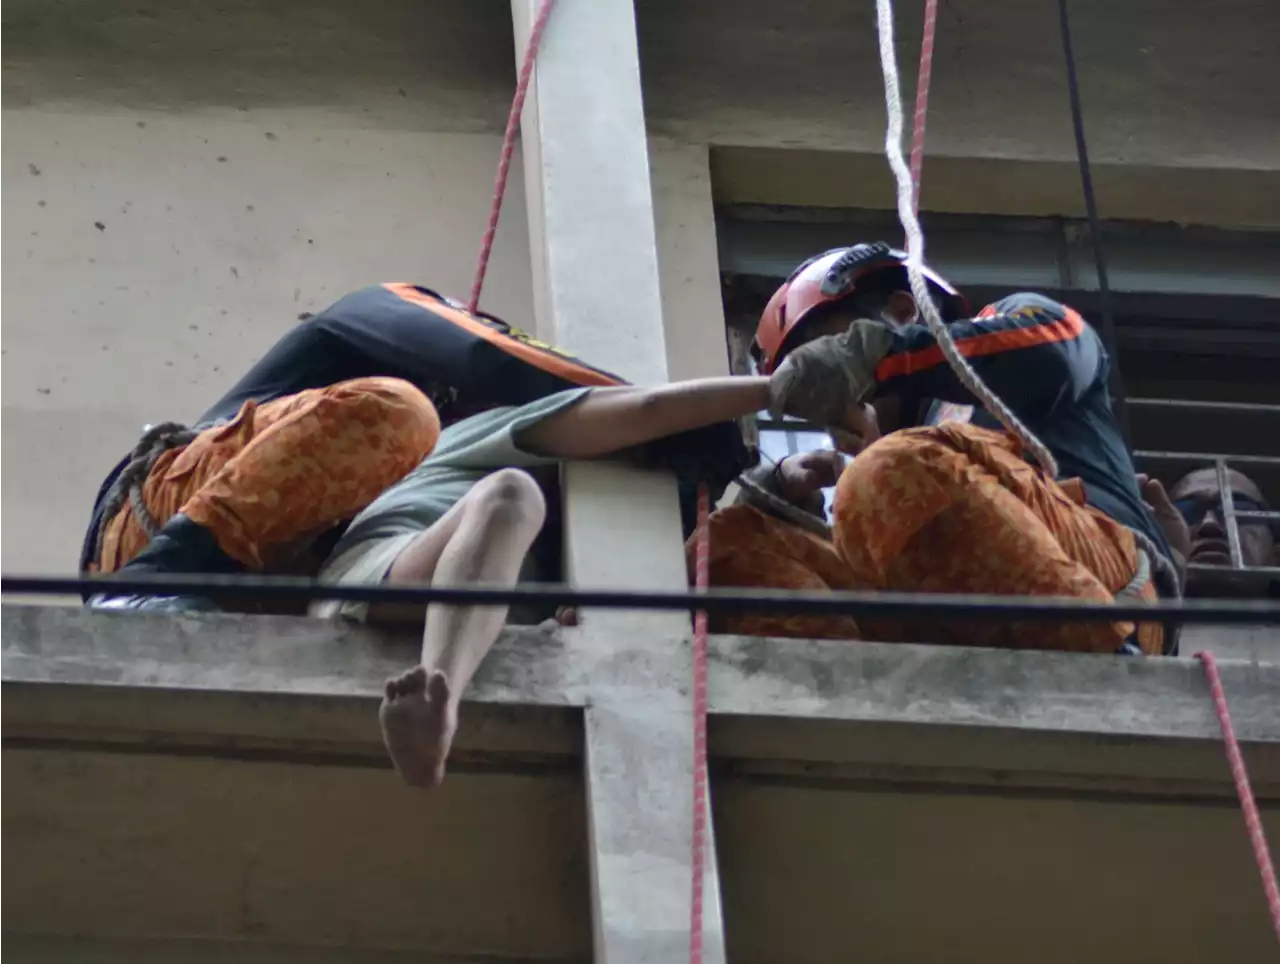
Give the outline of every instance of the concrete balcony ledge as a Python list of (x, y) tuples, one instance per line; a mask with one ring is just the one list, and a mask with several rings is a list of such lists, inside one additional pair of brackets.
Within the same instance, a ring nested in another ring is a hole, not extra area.
[[(864, 780), (903, 778), (1054, 784), (1083, 777), (1095, 791), (1110, 780), (1115, 787), (1230, 792), (1217, 725), (1201, 666), (1193, 659), (1125, 659), (1052, 653), (948, 649), (925, 646), (719, 637), (712, 640), (709, 673), (712, 753), (723, 765)], [(2, 622), (5, 741), (7, 745), (132, 744), (159, 752), (362, 758), (370, 765), (384, 766), (372, 711), (384, 679), (415, 659), (417, 639), (357, 626), (283, 617), (106, 614), (61, 607), (4, 605)], [(581, 755), (581, 709), (590, 702), (653, 698), (664, 685), (684, 689), (688, 680), (656, 681), (655, 641), (625, 640), (604, 648), (575, 631), (514, 627), (504, 633), (468, 697), (457, 756), (463, 769), (504, 758), (511, 766)], [(1227, 660), (1220, 664), (1235, 723), (1262, 795), (1280, 790), (1280, 663)], [(1256, 654), (1266, 633), (1246, 635)]]
[[(167, 960), (180, 955), (203, 960), (381, 960), (590, 961), (593, 907), (645, 907), (665, 916), (647, 960), (679, 960), (688, 944), (672, 894), (686, 895), (688, 828), (660, 829), (688, 816), (690, 774), (663, 755), (662, 733), (686, 728), (686, 663), (669, 657), (674, 642), (592, 630), (508, 629), (463, 706), (463, 727), (445, 787), (429, 794), (405, 790), (387, 769), (373, 712), (385, 677), (415, 658), (416, 640), (358, 627), (283, 617), (94, 614), (74, 607), (3, 606), (4, 868), (24, 882), (5, 894), (6, 946), (21, 960)], [(710, 742), (716, 859), (729, 960), (751, 964), (841, 961), (855, 945), (879, 961), (1021, 961), (1052, 945), (1051, 961), (1269, 961), (1274, 949), (1202, 669), (1193, 661), (726, 637), (712, 639), (709, 664)], [(1213, 633), (1234, 718), (1269, 832), (1280, 835), (1280, 665), (1264, 660), (1276, 642), (1271, 632)], [(644, 868), (668, 866), (650, 894), (635, 895)], [(591, 869), (610, 860), (623, 870), (629, 891)], [(621, 851), (602, 851), (600, 827), (618, 827)], [(619, 732), (620, 706), (635, 726)]]
[[(1010, 789), (1016, 786), (1098, 793), (1234, 794), (1224, 762), (1220, 732), (1200, 663), (1192, 659), (1138, 659), (1060, 653), (1000, 651), (889, 644), (808, 642), (796, 649), (786, 641), (742, 639), (720, 639), (710, 671), (715, 756), (737, 760), (740, 769), (867, 783), (931, 782)], [(1243, 741), (1257, 789), (1265, 795), (1280, 791), (1280, 665), (1260, 662), (1219, 661), (1238, 737)]]

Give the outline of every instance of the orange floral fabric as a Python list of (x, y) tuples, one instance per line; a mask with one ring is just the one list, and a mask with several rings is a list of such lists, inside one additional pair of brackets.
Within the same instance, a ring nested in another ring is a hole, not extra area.
[[(233, 420), (202, 432), (189, 446), (166, 453), (157, 460), (143, 486), (143, 500), (159, 525), (179, 511), (213, 531), (223, 551), (254, 570), (270, 569), (277, 555), (315, 537), (360, 511), (384, 490), (410, 472), (436, 446), (441, 424), (433, 405), (421, 391), (404, 380), (370, 376), (302, 392), (263, 404), (247, 401)], [(127, 501), (121, 511), (104, 525), (99, 571), (112, 572), (127, 564), (149, 541)]]
[[(962, 423), (899, 431), (883, 438), (851, 462), (837, 484), (833, 517), (833, 550), (843, 569), (838, 579), (831, 576), (828, 556), (818, 570), (813, 550), (798, 551), (794, 536), (772, 542), (767, 552), (760, 552), (760, 527), (734, 509), (714, 515), (727, 517), (712, 526), (712, 585), (781, 588), (854, 588), (871, 590), (1056, 596), (1108, 603), (1129, 583), (1138, 566), (1137, 546), (1130, 531), (1085, 503), (1079, 479), (1056, 484), (1019, 456), (1016, 442), (1005, 434)], [(862, 638), (944, 644), (1068, 650), (1114, 653), (1134, 631), (1133, 624), (1000, 622), (863, 618), (859, 627)], [(1141, 624), (1137, 639), (1144, 653), (1160, 654), (1163, 638), (1158, 624)], [(841, 627), (832, 622), (817, 626), (824, 632), (799, 632), (782, 621), (775, 635), (832, 637)], [(770, 532), (798, 529), (770, 519)], [(1140, 598), (1155, 600), (1155, 586), (1148, 584)], [(724, 631), (747, 632), (742, 622)], [(716, 568), (715, 559), (731, 560)]]
[[(709, 584), (716, 587), (770, 588), (805, 591), (848, 590), (860, 588), (830, 542), (748, 505), (738, 505), (714, 512), (710, 518), (710, 549)], [(837, 639), (859, 638), (858, 623), (852, 617), (825, 617), (764, 614), (710, 615), (710, 632), (760, 636)], [(694, 567), (696, 539), (690, 539), (685, 548), (690, 574)]]
[[(1055, 596), (1107, 603), (1130, 582), (1138, 566), (1137, 546), (1130, 530), (1085, 503), (1079, 479), (1058, 484), (1022, 459), (1016, 441), (1004, 433), (959, 423), (893, 432), (851, 463), (837, 484), (833, 527), (835, 548), (860, 583), (875, 590)], [(1135, 629), (1129, 623), (985, 623), (965, 621), (894, 620), (863, 626), (878, 637), (946, 644), (1114, 652)], [(1138, 640), (1145, 653), (1161, 652), (1160, 627), (1144, 626)], [(1155, 599), (1154, 586), (1147, 585), (1147, 599)]]

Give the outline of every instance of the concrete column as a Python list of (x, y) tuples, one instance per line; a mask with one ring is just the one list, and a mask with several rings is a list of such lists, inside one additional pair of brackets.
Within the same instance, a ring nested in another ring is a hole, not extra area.
[[(561, 347), (639, 384), (657, 384), (669, 379), (651, 186), (633, 7), (629, 0), (559, 0), (548, 26), (522, 124), (538, 333)], [(688, 946), (692, 788), (689, 622), (682, 614), (587, 612), (574, 641), (595, 661), (589, 690), (602, 696), (585, 710), (596, 960), (605, 964), (679, 959)], [(574, 464), (564, 470), (566, 545), (570, 578), (579, 585), (672, 589), (686, 584), (675, 482), (667, 476), (606, 464)], [(706, 883), (706, 957), (723, 960), (718, 884), (713, 868)], [(519, 59), (540, 0), (512, 0)]]
[[(542, 274), (547, 313), (539, 322), (560, 346), (642, 385), (667, 381), (666, 355), (662, 324), (653, 208), (632, 4), (623, 0), (560, 0), (547, 29), (522, 123), (526, 185), (530, 203), (535, 275)], [(537, 0), (513, 0), (518, 50), (521, 58), (530, 22), (540, 4)]]
[(706, 144), (689, 144), (654, 137), (649, 144), (668, 370), (671, 381), (726, 375), (730, 373), (708, 148)]

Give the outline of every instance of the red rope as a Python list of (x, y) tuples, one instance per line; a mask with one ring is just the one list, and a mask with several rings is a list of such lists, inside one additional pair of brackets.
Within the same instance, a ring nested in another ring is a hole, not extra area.
[(477, 312), (498, 225), (516, 140), (518, 135), (523, 107), (543, 35), (555, 0), (543, 0), (532, 26), (504, 134), (489, 219), (484, 233), (468, 305), (468, 311), (473, 314)]
[(937, 0), (926, 0), (923, 25), (921, 54), (917, 81), (912, 143), (910, 155), (910, 169), (912, 178), (914, 208), (918, 214), (925, 139), (926, 120), (930, 87), (936, 25)]
[[(690, 931), (690, 964), (701, 964), (703, 957), (703, 897), (707, 844), (707, 649), (708, 621), (706, 611), (696, 611), (694, 618), (694, 630), (692, 642), (693, 686), (693, 802), (692, 825), (692, 889)], [(695, 590), (705, 592), (709, 585), (710, 536), (709, 531), (710, 500), (706, 484), (699, 488), (695, 565)]]
[(1273, 927), (1280, 942), (1280, 890), (1261, 820), (1230, 714), (1229, 707), (1215, 658), (1211, 653), (1203, 651), (1194, 655), (1202, 662), (1220, 727), (1230, 768), (1235, 784), (1248, 834), (1260, 875)]

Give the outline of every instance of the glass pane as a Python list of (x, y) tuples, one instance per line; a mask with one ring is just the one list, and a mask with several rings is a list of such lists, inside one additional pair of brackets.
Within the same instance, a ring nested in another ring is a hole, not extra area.
[[(759, 443), (762, 453), (770, 460), (776, 463), (786, 456), (819, 450), (831, 450), (833, 445), (829, 436), (824, 433), (808, 431), (796, 431), (792, 432), (770, 429), (759, 432)], [(828, 512), (830, 512), (834, 488), (824, 489), (824, 501)]]

